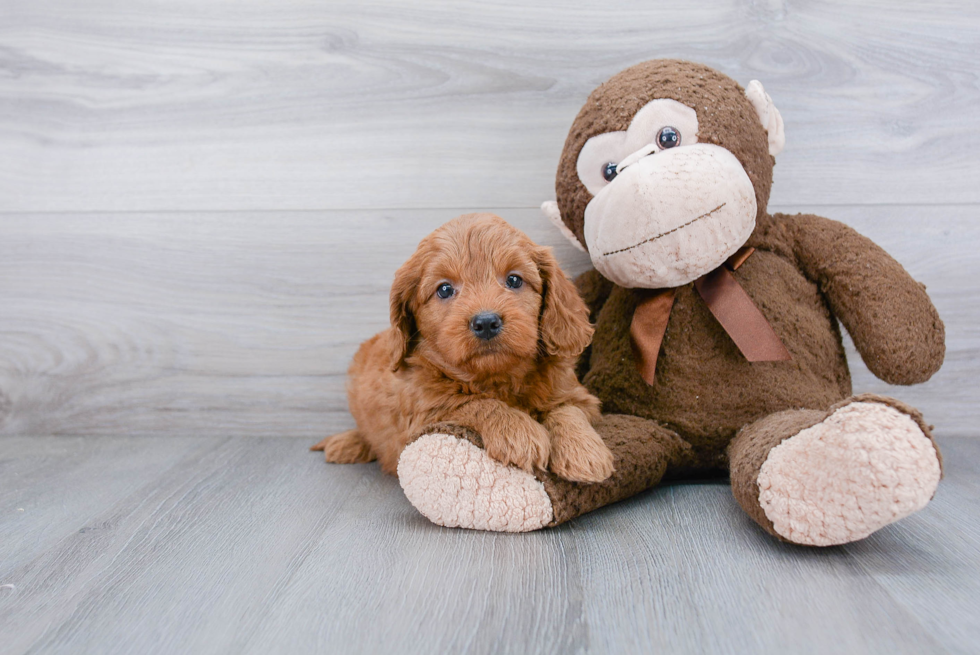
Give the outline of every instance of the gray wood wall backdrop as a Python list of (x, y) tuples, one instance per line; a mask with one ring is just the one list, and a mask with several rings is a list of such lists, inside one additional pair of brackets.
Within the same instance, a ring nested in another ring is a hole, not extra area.
[(334, 2), (298, 0), (126, 0), (0, 0), (0, 435), (319, 435), (351, 426), (343, 392), (345, 367), (359, 342), (385, 325), (390, 275), (428, 231), (465, 210), (493, 210), (557, 250), (570, 273), (588, 266), (537, 213), (539, 202), (553, 197), (553, 174), (568, 126), (590, 90), (617, 70), (648, 58), (672, 56), (706, 62), (744, 83), (761, 79), (785, 117), (788, 145), (778, 159), (772, 210), (817, 212), (850, 223), (883, 245), (929, 288), (948, 326), (946, 367), (926, 386), (893, 389), (873, 379), (854, 355), (855, 389), (884, 391), (920, 406), (942, 435), (976, 435), (980, 296), (980, 2), (961, 0), (622, 2)]

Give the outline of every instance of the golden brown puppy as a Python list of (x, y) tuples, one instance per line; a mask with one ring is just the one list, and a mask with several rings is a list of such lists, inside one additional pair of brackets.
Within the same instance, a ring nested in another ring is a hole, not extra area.
[(480, 432), (489, 457), (527, 470), (548, 469), (569, 480), (598, 482), (613, 473), (613, 456), (591, 425), (599, 416), (599, 402), (576, 379), (573, 365), (593, 335), (587, 308), (547, 247), (536, 246), (526, 235), (492, 214), (470, 214), (451, 220), (423, 240), (412, 257), (396, 273), (390, 297), (391, 327), (361, 345), (349, 370), (348, 399), (358, 428), (328, 437), (311, 448), (324, 451), (327, 462), (354, 463), (379, 460), (383, 472), (395, 475), (400, 454), (411, 438), (428, 425), (448, 421)]

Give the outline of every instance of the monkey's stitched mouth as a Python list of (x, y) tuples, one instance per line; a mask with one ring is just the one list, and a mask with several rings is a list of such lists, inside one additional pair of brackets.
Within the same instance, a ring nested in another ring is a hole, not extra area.
[(709, 216), (723, 208), (727, 203), (722, 204), (711, 210), (683, 224), (664, 232), (648, 238), (633, 245), (627, 247), (604, 253), (602, 256), (604, 257), (628, 251), (661, 238), (691, 225)]

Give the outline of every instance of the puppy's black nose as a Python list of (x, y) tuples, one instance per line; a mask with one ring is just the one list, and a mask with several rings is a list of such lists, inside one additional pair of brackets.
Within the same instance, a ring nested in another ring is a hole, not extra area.
[(502, 328), (502, 319), (498, 314), (489, 312), (483, 312), (473, 317), (470, 322), (470, 330), (479, 338), (489, 340), (493, 338), (499, 334)]

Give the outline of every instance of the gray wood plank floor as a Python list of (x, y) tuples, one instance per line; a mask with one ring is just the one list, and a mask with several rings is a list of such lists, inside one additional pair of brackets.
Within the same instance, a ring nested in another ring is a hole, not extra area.
[(725, 483), (666, 486), (554, 529), (521, 536), (438, 528), (416, 513), (405, 499), (395, 479), (381, 474), (375, 465), (328, 466), (298, 438), (17, 437), (0, 440), (0, 475), (19, 482), (0, 489), (0, 640), (4, 653), (298, 653), (305, 652), (642, 653), (975, 653), (980, 633), (980, 526), (976, 506), (980, 439), (942, 439), (948, 467), (935, 500), (924, 510), (854, 545), (811, 550), (777, 543), (742, 514)]

